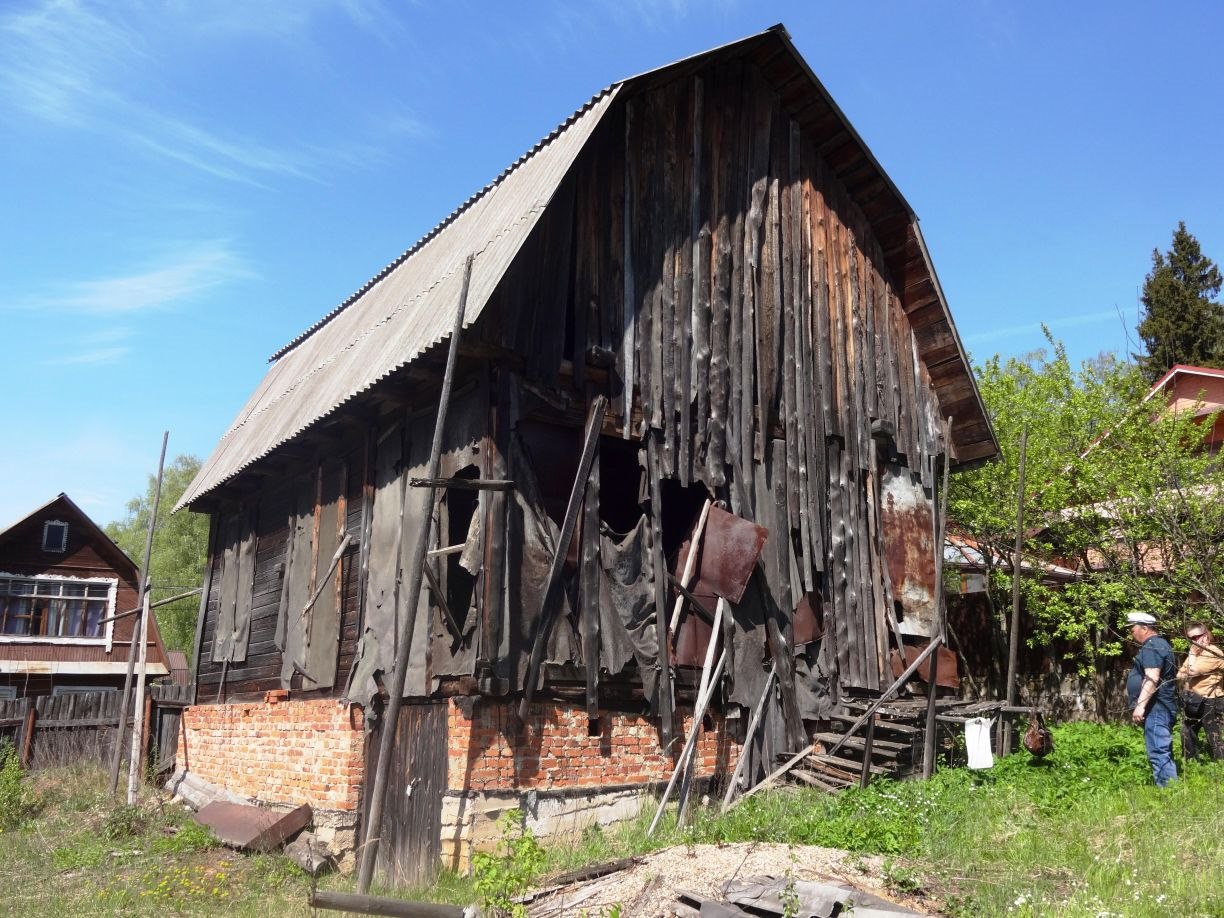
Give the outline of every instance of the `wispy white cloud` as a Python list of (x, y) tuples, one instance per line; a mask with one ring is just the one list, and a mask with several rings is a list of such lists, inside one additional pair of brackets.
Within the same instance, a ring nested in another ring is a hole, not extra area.
[(1025, 334), (1040, 334), (1043, 326), (1053, 329), (1079, 327), (1100, 324), (1108, 320), (1122, 320), (1118, 310), (1108, 310), (1085, 313), (1046, 320), (1041, 320), (1005, 326), (993, 327), (987, 330), (966, 335), (964, 339), (966, 344), (983, 343)]
[(58, 352), (41, 360), (41, 366), (92, 367), (118, 364), (131, 352), (128, 342), (132, 330), (124, 326), (110, 324), (104, 327), (80, 336), (61, 340)]
[(179, 251), (145, 268), (128, 273), (71, 281), (32, 295), (13, 298), (12, 308), (104, 316), (119, 316), (168, 307), (190, 300), (229, 282), (253, 275), (244, 261), (232, 251), (226, 242), (198, 244)]
[[(168, 37), (213, 35), (213, 42), (225, 42), (236, 35), (268, 41), (310, 42), (310, 31), (325, 14), (338, 14), (383, 39), (395, 33), (395, 18), (380, 0), (300, 0), (290, 4), (261, 0), (236, 5), (175, 2), (154, 4), (141, 0), (103, 5), (77, 0), (37, 0), (0, 12), (0, 102), (26, 115), (63, 128), (109, 136), (147, 153), (223, 179), (261, 186), (271, 178), (320, 179), (331, 165), (359, 161), (345, 146), (334, 149), (317, 145), (271, 143), (235, 132), (219, 131), (150, 103), (149, 85), (164, 85), (174, 63), (165, 59)], [(141, 22), (139, 31), (128, 22)]]
[(45, 365), (62, 366), (93, 366), (110, 365), (120, 362), (131, 350), (125, 346), (114, 346), (89, 349), (74, 353), (63, 354), (43, 361)]

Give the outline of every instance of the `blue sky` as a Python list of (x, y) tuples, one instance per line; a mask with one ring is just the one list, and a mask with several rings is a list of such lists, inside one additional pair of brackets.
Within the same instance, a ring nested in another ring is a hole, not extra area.
[(264, 372), (267, 356), (345, 298), (599, 89), (618, 79), (781, 23), (917, 212), (965, 345), (977, 359), (1039, 347), (1045, 321), (1077, 360), (1107, 349), (1126, 353), (1153, 247), (1166, 248), (1180, 218), (1215, 259), (1224, 261), (1224, 69), (1219, 66), (1224, 10), (1220, 4), (985, 2), (746, 3), (733, 0), (597, 0), (530, 4), (361, 0), (98, 2), (0, 2), (0, 341), (0, 387), (10, 432), (0, 460), (0, 526), (65, 491), (101, 524), (120, 517), (155, 465), (162, 430), (170, 429), (170, 453), (208, 454)]

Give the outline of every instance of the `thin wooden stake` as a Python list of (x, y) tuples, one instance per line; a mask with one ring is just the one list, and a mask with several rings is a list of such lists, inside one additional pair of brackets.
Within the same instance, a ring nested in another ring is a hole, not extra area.
[[(728, 608), (728, 602), (720, 596), (717, 601), (715, 618), (703, 663), (697, 698), (705, 696), (710, 685), (711, 666), (721, 633), (724, 616)], [(677, 818), (678, 824), (682, 824), (686, 813), (694, 770), (691, 765), (684, 769), (679, 795), (679, 808)], [(691, 729), (694, 734), (701, 730), (701, 722), (695, 719)]]
[(867, 722), (863, 758), (861, 766), (859, 784), (861, 788), (866, 788), (870, 780), (871, 772), (870, 766), (873, 749), (876, 720), (876, 715), (872, 713)]
[(747, 751), (750, 746), (760, 721), (777, 673), (777, 663), (774, 661), (769, 672), (764, 690), (754, 709), (747, 728), (740, 755), (724, 796), (721, 811), (725, 813), (731, 804), (735, 791), (748, 759)]
[(726, 660), (725, 648), (721, 654), (713, 676), (708, 686), (705, 695), (698, 698), (694, 710), (694, 727), (690, 732), (676, 767), (673, 772), (653, 820), (648, 830), (648, 837), (654, 833), (662, 817), (668, 800), (679, 776), (683, 770), (694, 747), (699, 731), (698, 727), (723, 670)]
[[(696, 561), (712, 501), (707, 499), (702, 508), (693, 536), (681, 580), (681, 586), (689, 588), (696, 566)], [(685, 599), (685, 594), (681, 593), (677, 597), (669, 623), (669, 631), (675, 632)]]
[[(386, 792), (412, 643), (427, 551), (432, 529), (435, 488), (427, 487), (421, 534), (416, 545), (407, 589), (402, 598), (407, 600), (402, 642), (398, 645), (389, 691), (389, 697), (380, 729), (379, 752), (369, 804), (358, 882), (358, 892), (363, 895), (368, 893), (377, 858)], [(438, 478), (445, 423), (452, 391), (459, 340), (462, 331), (474, 256), (469, 254), (466, 261), (459, 301), (451, 334), (432, 442), (427, 478)]]
[[(947, 640), (946, 627), (947, 613), (943, 577), (943, 555), (946, 527), (946, 511), (950, 462), (949, 449), (952, 418), (949, 416), (943, 430), (944, 450), (942, 456), (943, 462), (937, 519), (935, 524), (936, 622), (935, 632), (946, 645)], [(938, 653), (931, 658), (929, 670), (928, 691), (922, 777), (928, 779), (934, 774), (936, 745), (936, 702), (938, 670)]]
[[(140, 645), (138, 659), (136, 688), (133, 718), (133, 731), (129, 761), (127, 800), (129, 806), (136, 804), (139, 783), (143, 772), (141, 756), (145, 723), (141, 715), (144, 709), (147, 677), (147, 656), (149, 609), (149, 593), (146, 589), (144, 593), (144, 609), (139, 621), (139, 637)], [(152, 582), (146, 580), (146, 587)]]
[[(165, 457), (168, 441), (168, 431), (164, 431), (160, 455), (154, 499), (147, 530), (145, 548), (140, 574), (138, 594), (138, 604), (143, 605), (147, 600), (149, 568), (153, 541), (161, 493)], [(127, 714), (137, 650), (134, 638), (130, 646), (121, 705), (120, 720), (112, 756), (110, 775), (110, 792), (113, 797), (117, 792)], [(141, 629), (134, 627), (134, 632)]]
[[(1023, 543), (1023, 534), (1027, 424), (1022, 429), (1020, 444), (1017, 498), (1017, 518), (1015, 544), (1013, 560), (1012, 609), (1009, 630), (1009, 652), (1006, 691), (1006, 704), (1013, 707), (1016, 703), (1016, 686), (1018, 659), (1021, 587), (1021, 555)], [(1002, 734), (1001, 756), (1007, 756), (1011, 752), (1013, 728), (1008, 719), (1000, 717), (1000, 729)]]

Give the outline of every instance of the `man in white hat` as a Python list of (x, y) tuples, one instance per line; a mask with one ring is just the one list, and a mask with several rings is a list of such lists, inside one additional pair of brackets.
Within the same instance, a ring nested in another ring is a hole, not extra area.
[(1176, 669), (1171, 644), (1157, 633), (1155, 617), (1143, 612), (1131, 612), (1126, 619), (1132, 638), (1139, 646), (1127, 683), (1127, 691), (1132, 709), (1132, 721), (1143, 726), (1146, 753), (1157, 785), (1163, 787), (1178, 777), (1172, 757), (1172, 738), (1177, 715), (1175, 682)]

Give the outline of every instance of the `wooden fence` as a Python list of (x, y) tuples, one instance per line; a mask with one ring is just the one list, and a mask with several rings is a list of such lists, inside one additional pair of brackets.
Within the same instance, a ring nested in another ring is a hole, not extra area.
[[(121, 693), (116, 691), (97, 691), (0, 701), (0, 742), (11, 741), (26, 768), (36, 769), (87, 762), (109, 764), (120, 720)], [(191, 687), (171, 684), (153, 684), (149, 688), (143, 713), (145, 728), (145, 761), (154, 773), (160, 775), (174, 768), (181, 712), (191, 701)], [(128, 731), (132, 729), (133, 715), (128, 711)]]

